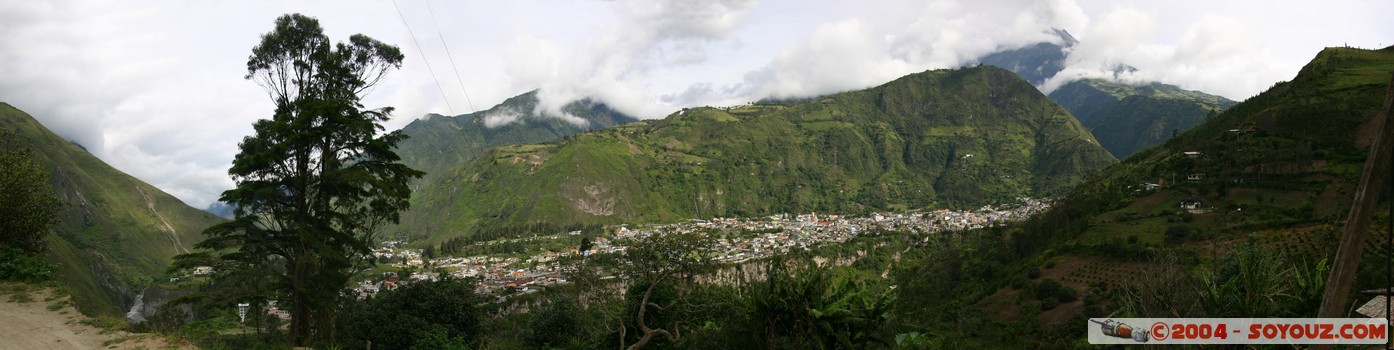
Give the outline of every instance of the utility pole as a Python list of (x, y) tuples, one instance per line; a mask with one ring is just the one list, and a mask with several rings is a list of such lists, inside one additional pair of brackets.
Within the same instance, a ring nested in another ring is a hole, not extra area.
[[(1360, 261), (1369, 227), (1378, 200), (1386, 183), (1384, 175), (1390, 172), (1391, 155), (1394, 151), (1394, 122), (1390, 121), (1391, 107), (1394, 103), (1394, 76), (1391, 76), (1391, 83), (1383, 109), (1374, 117), (1377, 119), (1375, 124), (1379, 131), (1374, 138), (1363, 170), (1360, 184), (1355, 196), (1354, 202), (1345, 224), (1334, 264), (1327, 280), (1320, 310), (1317, 317), (1324, 318), (1344, 317), (1344, 310), (1353, 282), (1353, 278)], [(1328, 344), (1316, 348), (1331, 348)]]

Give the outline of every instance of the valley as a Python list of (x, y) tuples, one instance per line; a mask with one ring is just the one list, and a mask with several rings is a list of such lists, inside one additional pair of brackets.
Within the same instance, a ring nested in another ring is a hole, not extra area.
[[(632, 229), (627, 225), (607, 228), (599, 232), (538, 233), (512, 238), (473, 243), (460, 247), (425, 250), (396, 248), (399, 242), (387, 242), (389, 246), (373, 250), (378, 261), (391, 262), (380, 268), (385, 270), (413, 271), (407, 281), (435, 280), (447, 275), (457, 278), (479, 278), (478, 293), (497, 296), (500, 303), (509, 296), (536, 293), (567, 282), (565, 276), (587, 267), (587, 260), (608, 261), (625, 252), (628, 244), (656, 235), (692, 233), (712, 240), (709, 248), (713, 263), (722, 266), (752, 263), (800, 251), (809, 251), (823, 245), (837, 245), (861, 236), (873, 237), (885, 234), (929, 235), (951, 235), (957, 232), (1012, 225), (1049, 208), (1049, 204), (1035, 199), (1019, 198), (1017, 203), (999, 207), (987, 206), (971, 211), (938, 210), (930, 212), (878, 213), (856, 217), (833, 214), (783, 214), (760, 218), (716, 218), (671, 224), (645, 225)], [(372, 278), (358, 284), (355, 289), (362, 296), (375, 295), (385, 288), (381, 278)], [(621, 267), (601, 262), (589, 265), (602, 269), (602, 278), (614, 278)]]
[(759, 216), (784, 212), (824, 212), (857, 213), (918, 208), (966, 208), (1011, 201), (1016, 197), (1058, 196), (1092, 172), (1116, 161), (1072, 117), (1019, 77), (999, 68), (982, 67), (917, 73), (872, 89), (832, 95), (808, 102), (683, 109), (661, 120), (635, 122), (542, 144), (503, 146), (486, 152), (422, 187), (397, 229), (412, 239), (439, 242), (455, 236), (476, 236), (486, 239), (539, 228), (559, 229), (599, 224), (668, 222), (689, 218)]
[(1227, 346), (1196, 336), (1130, 327), (1163, 318), (1226, 321), (1280, 318), (1310, 323), (1378, 319), (1394, 278), (1394, 186), (1386, 182), (1394, 130), (1394, 49), (1379, 37), (1390, 25), (1348, 13), (1388, 13), (1391, 3), (1274, 3), (1311, 21), (1295, 31), (1291, 17), (1227, 4), (1046, 2), (1028, 5), (963, 1), (806, 4), (787, 0), (522, 3), (393, 2), (148, 4), (61, 0), (52, 4), (0, 6), (1, 42), (0, 83), (0, 335), (0, 348), (423, 349), (1068, 349), (1142, 345)]

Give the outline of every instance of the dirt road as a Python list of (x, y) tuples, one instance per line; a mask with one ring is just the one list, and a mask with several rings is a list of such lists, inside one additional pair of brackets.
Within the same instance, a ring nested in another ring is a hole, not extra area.
[[(48, 289), (23, 292), (14, 292), (12, 286), (6, 286), (4, 293), (0, 293), (0, 349), (189, 349), (194, 347), (187, 345), (173, 345), (163, 338), (149, 334), (139, 334), (107, 330), (82, 323), (89, 318), (80, 314), (66, 301), (67, 297), (53, 298)], [(22, 293), (28, 297), (16, 297), (16, 293)], [(62, 306), (49, 310), (52, 305)]]

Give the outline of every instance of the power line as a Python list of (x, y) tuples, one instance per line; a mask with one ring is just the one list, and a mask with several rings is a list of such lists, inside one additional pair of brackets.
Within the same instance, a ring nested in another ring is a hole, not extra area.
[(453, 107), (450, 103), (440, 84), (438, 79), (435, 75), (433, 70), (420, 45), (409, 26), (395, 0), (392, 0), (393, 4), (402, 22), (408, 31), (411, 37), (428, 69), (442, 97), (445, 101), (452, 115), (454, 115)]
[(465, 96), (471, 113), (475, 111), (467, 91), (459, 74), (457, 66), (453, 60), (453, 56), (449, 50), (438, 23), (431, 7), (429, 4), (429, 0), (421, 0), (425, 3), (434, 25), (435, 25), (438, 35), (446, 52), (452, 67), (457, 78), (457, 82)]

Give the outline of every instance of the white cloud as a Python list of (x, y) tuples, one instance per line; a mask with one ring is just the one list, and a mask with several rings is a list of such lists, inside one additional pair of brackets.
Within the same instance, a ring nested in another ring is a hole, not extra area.
[(746, 75), (746, 83), (753, 90), (747, 93), (751, 96), (766, 96), (779, 98), (808, 96), (864, 87), (882, 83), (915, 71), (919, 68), (913, 63), (887, 55), (887, 43), (866, 30), (859, 20), (849, 20), (821, 26), (805, 41), (775, 57), (770, 66)]
[(224, 173), (253, 122), (270, 114), (270, 104), (257, 86), (242, 79), (247, 55), (277, 15), (298, 12), (317, 17), (333, 41), (360, 32), (401, 47), (408, 58), (400, 71), (391, 73), (363, 102), (369, 107), (395, 106), (395, 117), (385, 125), (393, 130), (426, 113), (456, 114), (485, 109), (509, 97), (541, 87), (542, 111), (564, 119), (580, 120), (560, 112), (561, 105), (588, 97), (633, 115), (656, 119), (684, 106), (736, 104), (772, 96), (808, 96), (869, 87), (907, 73), (966, 64), (987, 53), (1052, 40), (1048, 28), (1064, 28), (1080, 39), (1064, 76), (1112, 76), (1112, 68), (1124, 64), (1138, 68), (1120, 80), (1157, 80), (1241, 100), (1291, 76), (1323, 47), (1349, 45), (1371, 48), (1394, 44), (1394, 24), (1377, 15), (1394, 12), (1394, 2), (1373, 0), (1299, 1), (1004, 0), (870, 0), (864, 1), (722, 0), (491, 2), (397, 1), (416, 37), (414, 41), (390, 2), (358, 0), (195, 2), (57, 0), (0, 2), (0, 99), (27, 111), (63, 137), (78, 141), (103, 160), (202, 208), (232, 185)]
[(688, 105), (740, 103), (770, 97), (780, 98), (813, 96), (871, 87), (911, 73), (930, 69), (956, 67), (975, 61), (982, 56), (1000, 50), (1017, 48), (1045, 41), (1060, 41), (1050, 32), (1052, 28), (1082, 28), (1089, 22), (1082, 9), (1071, 0), (1059, 0), (1026, 4), (1016, 1), (961, 1), (942, 0), (929, 2), (913, 1), (876, 1), (870, 10), (864, 9), (848, 18), (819, 25), (805, 37), (776, 54), (766, 65), (743, 74), (741, 81), (716, 88), (709, 83), (701, 82), (690, 85), (683, 92), (663, 95), (662, 99)]
[(483, 122), (486, 128), (495, 128), (517, 122), (522, 115), (516, 111), (507, 110), (491, 113), (483, 117)]
[[(1159, 43), (1156, 39), (1159, 25), (1154, 15), (1132, 8), (1119, 8), (1108, 13), (1080, 36), (1081, 42), (1070, 55), (1066, 69), (1043, 85), (1043, 90), (1051, 91), (1066, 82), (1080, 78), (1101, 78), (1133, 83), (1157, 81), (1237, 99), (1246, 98), (1282, 79), (1290, 78), (1294, 72), (1280, 61), (1273, 59), (1274, 54), (1261, 34), (1253, 30), (1258, 24), (1238, 18), (1207, 13), (1180, 32), (1179, 39), (1171, 43)], [(1136, 70), (1119, 70), (1126, 66)]]
[(508, 50), (514, 88), (521, 89), (540, 87), (538, 114), (564, 116), (561, 108), (571, 102), (588, 97), (603, 101), (613, 108), (628, 114), (649, 118), (661, 117), (676, 106), (664, 104), (658, 96), (649, 92), (647, 79), (654, 70), (692, 65), (708, 61), (705, 50), (709, 42), (722, 39), (738, 26), (755, 1), (745, 0), (699, 1), (676, 0), (658, 1), (635, 1), (617, 1), (611, 6), (618, 20), (599, 28), (595, 34), (582, 40), (579, 45), (563, 49), (549, 40), (528, 36), (520, 37)]

